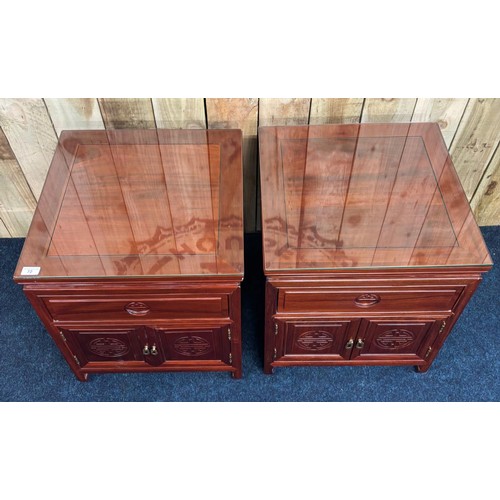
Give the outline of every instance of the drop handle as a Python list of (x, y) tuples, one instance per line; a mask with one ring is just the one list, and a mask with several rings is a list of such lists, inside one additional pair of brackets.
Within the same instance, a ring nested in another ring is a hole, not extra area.
[(354, 344), (354, 339), (349, 339), (345, 346), (345, 349), (349, 350), (353, 348)]
[(152, 346), (150, 351), (151, 355), (156, 356), (158, 353), (158, 349), (157, 351), (156, 345), (154, 345)]
[(362, 349), (364, 346), (364, 340), (360, 339), (358, 339), (356, 344), (356, 348), (358, 349)]
[(143, 349), (143, 351), (142, 351), (144, 355), (149, 355), (150, 353), (149, 346), (146, 344)]

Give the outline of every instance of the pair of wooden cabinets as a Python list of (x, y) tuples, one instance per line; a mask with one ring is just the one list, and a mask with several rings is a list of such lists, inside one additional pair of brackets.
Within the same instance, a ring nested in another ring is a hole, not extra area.
[[(241, 130), (137, 130), (62, 131), (14, 277), (18, 281), (79, 380), (93, 372), (182, 370), (227, 371), (237, 378), (241, 377), (241, 323), (240, 284), (243, 278), (243, 183)], [(421, 371), (427, 370), (478, 284), (492, 262), (436, 123), (360, 124), (258, 128), (264, 273), (267, 279), (266, 292), (264, 371), (270, 374), (275, 366), (325, 364), (413, 364)]]

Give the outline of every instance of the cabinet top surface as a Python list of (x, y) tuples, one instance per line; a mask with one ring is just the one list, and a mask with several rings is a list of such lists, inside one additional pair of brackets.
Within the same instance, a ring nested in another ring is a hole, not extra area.
[(15, 279), (45, 278), (100, 277), (202, 276), (243, 276), (242, 142), (240, 130), (129, 130), (62, 131), (14, 276)]
[(396, 124), (373, 124), (260, 127), (259, 132), (264, 267), (266, 274), (290, 271), (424, 267), (481, 266), (486, 269), (493, 264), (447, 150), (438, 125), (433, 123)]

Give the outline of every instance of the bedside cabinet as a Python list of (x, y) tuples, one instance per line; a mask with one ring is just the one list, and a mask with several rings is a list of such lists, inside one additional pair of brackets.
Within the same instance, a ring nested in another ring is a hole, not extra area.
[(425, 372), (432, 364), (450, 331), (480, 282), (482, 274), (492, 267), (492, 262), (436, 123), (408, 124), (376, 124), (263, 127), (259, 128), (264, 270), (266, 276), (265, 373), (272, 373), (274, 367), (294, 365), (413, 365)]
[(228, 371), (236, 378), (241, 377), (241, 306), (240, 283), (243, 278), (243, 244), (241, 130), (110, 130), (106, 131), (63, 131), (61, 136), (14, 276), (78, 379), (86, 380), (89, 373), (161, 371)]

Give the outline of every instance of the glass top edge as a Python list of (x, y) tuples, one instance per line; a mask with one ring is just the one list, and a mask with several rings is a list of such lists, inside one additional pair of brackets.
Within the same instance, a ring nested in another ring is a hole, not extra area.
[(389, 122), (343, 123), (308, 124), (282, 125), (259, 125), (258, 129), (280, 129), (315, 128), (324, 128), (328, 127), (333, 128), (337, 127), (340, 128), (374, 128), (378, 127), (391, 128), (395, 128), (412, 127), (417, 128), (423, 126), (435, 127), (435, 126), (439, 127), (439, 123), (436, 121), (421, 121), (409, 122), (403, 121), (405, 122)]
[(461, 264), (439, 265), (431, 265), (427, 266), (421, 265), (393, 266), (348, 267), (332, 267), (328, 268), (324, 267), (310, 268), (265, 268), (264, 272), (274, 273), (287, 272), (309, 272), (342, 271), (351, 271), (353, 272), (358, 271), (381, 270), (407, 270), (430, 269), (442, 269), (442, 270), (458, 268), (479, 268), (488, 270), (492, 268), (494, 264), (492, 263), (470, 264)]
[(16, 274), (12, 277), (16, 281), (28, 281), (33, 282), (37, 281), (56, 280), (66, 281), (77, 280), (102, 280), (106, 281), (111, 280), (128, 280), (132, 279), (137, 280), (144, 280), (153, 279), (157, 280), (162, 279), (168, 279), (175, 278), (175, 281), (182, 281), (186, 279), (193, 278), (207, 280), (217, 280), (221, 278), (244, 278), (244, 273), (231, 273), (225, 274), (222, 273), (218, 274), (181, 274), (159, 275), (112, 275), (90, 276), (86, 275), (78, 276), (27, 276)]

